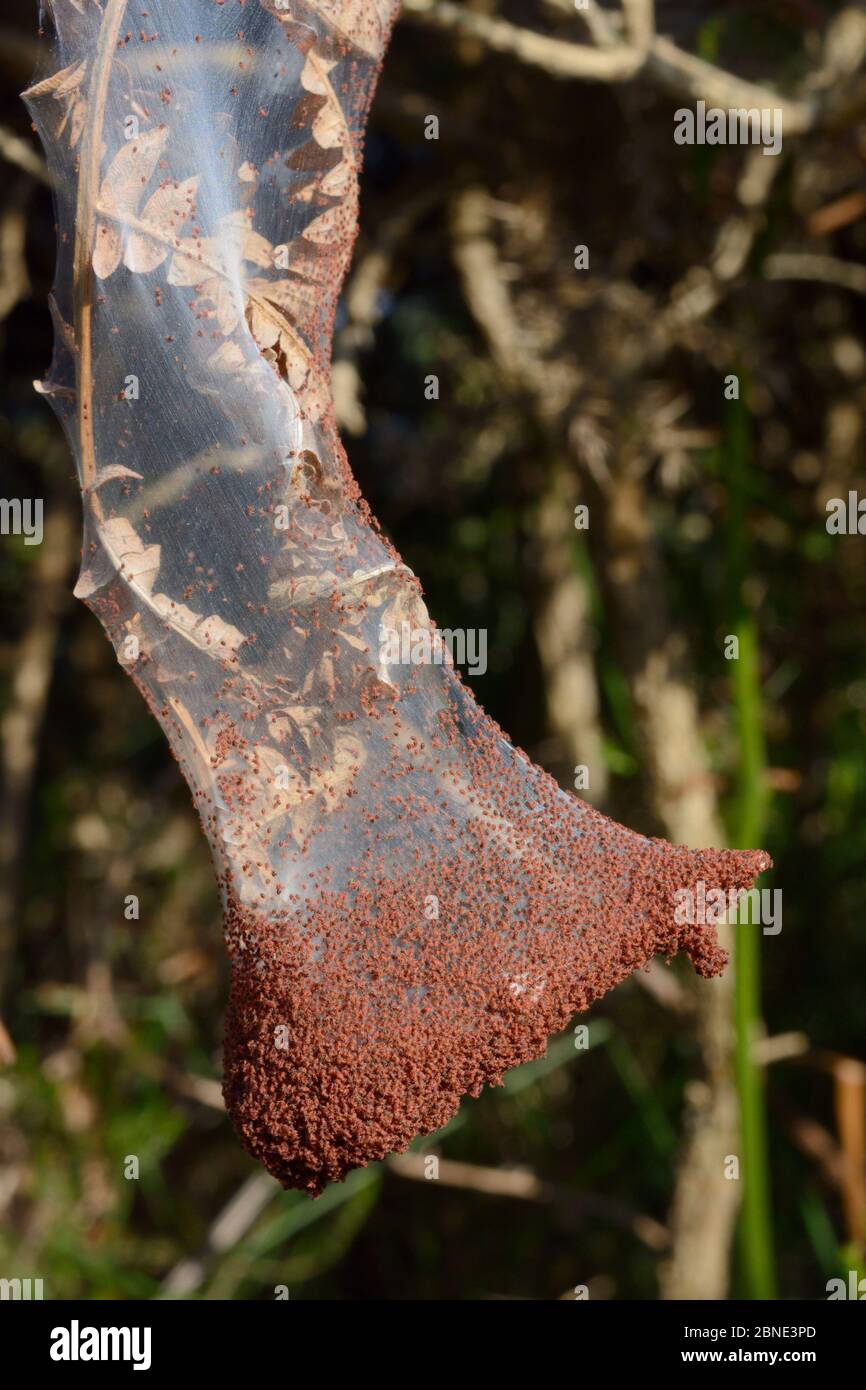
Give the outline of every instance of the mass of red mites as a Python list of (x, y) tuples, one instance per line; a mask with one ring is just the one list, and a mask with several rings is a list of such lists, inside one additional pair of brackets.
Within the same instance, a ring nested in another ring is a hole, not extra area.
[[(725, 959), (704, 927), (685, 933), (672, 927), (671, 891), (685, 885), (686, 863), (673, 852), (665, 871), (646, 884), (643, 910), (629, 908), (620, 931), (580, 923), (562, 885), (551, 885), (545, 873), (527, 865), (527, 884), (535, 899), (526, 914), (525, 939), (516, 942), (510, 924), (495, 925), (505, 866), (493, 856), (400, 883), (384, 880), (376, 894), (325, 897), (300, 928), (291, 921), (231, 907), (226, 924), (232, 957), (232, 983), (225, 1033), (224, 1094), (230, 1116), (245, 1147), (284, 1185), (315, 1194), (353, 1169), (406, 1148), (416, 1136), (438, 1129), (452, 1117), (464, 1096), (477, 1096), (485, 1085), (498, 1085), (508, 1069), (544, 1054), (549, 1036), (658, 952), (672, 954), (683, 945), (702, 975), (717, 973)], [(762, 866), (727, 865), (713, 866), (724, 886), (751, 878)], [(442, 908), (438, 923), (424, 920), (425, 899), (436, 887)]]
[[(504, 765), (497, 726), (485, 718), (468, 742), (453, 715), (443, 715), (427, 750), (442, 784), (455, 746), (462, 756), (450, 774), (455, 791), (429, 798), (413, 788), (421, 770), (396, 754), (378, 790), (382, 817), (370, 817), (353, 882), (341, 891), (328, 890), (326, 870), (317, 877), (317, 890), (294, 910), (257, 912), (230, 900), (226, 931), (233, 973), (225, 1036), (224, 1093), (229, 1114), (244, 1145), (283, 1185), (316, 1194), (352, 1169), (406, 1148), (416, 1136), (438, 1129), (455, 1113), (462, 1099), (498, 1083), (510, 1068), (544, 1054), (549, 1037), (656, 954), (669, 958), (684, 949), (700, 975), (716, 975), (726, 963), (713, 926), (677, 924), (677, 890), (747, 888), (770, 861), (763, 852), (692, 851), (636, 836), (561, 792), (547, 775), (517, 756)], [(391, 847), (395, 814), (408, 871), (394, 874)]]

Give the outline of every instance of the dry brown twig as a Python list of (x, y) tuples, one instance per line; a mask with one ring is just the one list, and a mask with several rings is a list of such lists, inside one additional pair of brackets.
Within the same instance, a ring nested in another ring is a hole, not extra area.
[[(705, 99), (711, 104), (727, 107), (770, 107), (782, 109), (784, 130), (791, 135), (811, 129), (818, 112), (818, 101), (789, 99), (770, 89), (746, 81), (678, 48), (672, 41), (656, 33), (652, 0), (627, 0), (623, 7), (625, 39), (619, 39), (595, 6), (588, 26), (594, 45), (579, 44), (522, 28), (502, 19), (477, 12), (447, 0), (404, 0), (404, 14), (434, 27), (479, 39), (492, 51), (509, 54), (555, 78), (624, 82), (642, 73), (679, 96)], [(565, 0), (554, 0), (558, 8), (575, 13)]]
[(233, 1195), (214, 1219), (199, 1253), (179, 1261), (165, 1278), (161, 1286), (159, 1297), (175, 1299), (187, 1297), (196, 1292), (206, 1280), (211, 1265), (219, 1256), (227, 1253), (245, 1236), (271, 1200), (280, 1190), (273, 1178), (264, 1173), (255, 1173), (249, 1177)]
[(0, 217), (0, 321), (4, 320), (14, 309), (17, 304), (29, 296), (30, 284), (25, 252), (26, 246), (28, 192), (26, 179), (20, 179)]
[(838, 1141), (812, 1119), (796, 1119), (791, 1126), (793, 1136), (800, 1147), (819, 1163), (827, 1179), (840, 1193), (848, 1239), (858, 1246), (866, 1245), (866, 1064), (862, 1060), (827, 1050), (815, 1049), (798, 1055), (797, 1060), (803, 1065), (824, 1072), (831, 1080)]
[(52, 181), (45, 161), (29, 143), (4, 126), (0, 126), (0, 156), (4, 161), (17, 167), (41, 183), (50, 187)]
[(763, 267), (765, 278), (772, 280), (795, 280), (826, 284), (845, 289), (861, 295), (866, 295), (866, 267), (828, 256), (804, 253), (777, 253), (767, 257)]
[[(443, 1186), (495, 1196), (554, 1205), (566, 1214), (580, 1218), (595, 1217), (628, 1230), (653, 1252), (663, 1250), (669, 1243), (669, 1233), (662, 1225), (647, 1215), (634, 1211), (622, 1203), (593, 1194), (577, 1193), (568, 1188), (544, 1181), (530, 1170), (497, 1168), (438, 1158), (437, 1182)], [(401, 1177), (411, 1180), (427, 1180), (427, 1155), (411, 1151), (387, 1159), (387, 1169)]]
[(838, 1060), (833, 1071), (834, 1093), (834, 1106), (840, 1145), (843, 1155), (842, 1194), (848, 1239), (862, 1246), (866, 1240), (866, 1064), (858, 1060), (846, 1057)]

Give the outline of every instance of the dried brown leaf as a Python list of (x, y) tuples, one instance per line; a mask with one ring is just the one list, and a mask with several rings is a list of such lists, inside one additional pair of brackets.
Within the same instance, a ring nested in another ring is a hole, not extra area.
[(97, 224), (93, 257), (93, 269), (100, 279), (107, 279), (120, 265), (122, 253), (122, 219), (135, 214), (143, 197), (144, 189), (154, 172), (168, 137), (168, 129), (163, 125), (131, 140), (116, 153), (101, 186), (98, 204), (99, 211), (112, 217), (112, 221), (100, 220)]
[(391, 0), (375, 0), (372, 5), (358, 5), (356, 0), (280, 0), (278, 7), (274, 9), (274, 0), (267, 5), (278, 17), (291, 22), (308, 23), (311, 16), (319, 19), (334, 36), (370, 57), (377, 58), (382, 51), (393, 11)]
[(227, 658), (233, 656), (246, 639), (242, 632), (216, 615), (205, 617), (195, 612), (186, 606), (171, 599), (166, 594), (158, 593), (153, 596), (152, 605), (169, 623), (177, 631), (199, 648), (214, 656)]
[[(247, 289), (254, 295), (276, 306), (294, 320), (305, 320), (310, 318), (315, 311), (322, 293), (322, 286), (315, 282), (299, 277), (286, 277), (275, 281), (259, 278), (252, 278), (247, 281)], [(269, 342), (264, 341), (271, 329), (262, 327), (261, 336), (253, 329), (255, 335), (261, 346), (271, 346), (277, 339), (279, 330), (275, 327), (274, 335)], [(261, 313), (257, 306), (253, 306), (256, 313)]]
[[(81, 93), (88, 66), (87, 59), (60, 70), (28, 89), (23, 96), (32, 109), (39, 110), (50, 130), (52, 139), (58, 140), (69, 126), (69, 147), (74, 149), (80, 138), (87, 112), (87, 100)], [(40, 104), (47, 98), (59, 103), (59, 110), (43, 106), (40, 110)]]
[[(179, 229), (193, 212), (199, 180), (196, 175), (180, 182), (169, 181), (158, 189), (147, 202), (141, 214), (142, 221), (153, 225), (154, 229), (163, 238), (177, 241)], [(137, 232), (132, 232), (129, 237), (123, 262), (134, 272), (149, 272), (159, 267), (169, 255), (170, 249), (164, 242)]]
[(101, 470), (92, 486), (92, 490), (96, 490), (108, 482), (121, 478), (129, 478), (141, 480), (144, 475), (123, 465), (117, 464), (112, 464)]
[(231, 247), (235, 259), (243, 260), (261, 267), (273, 267), (273, 248), (270, 242), (253, 229), (247, 212), (243, 210), (236, 210), (221, 218), (219, 224), (224, 238)]
[(161, 546), (157, 545), (145, 545), (126, 517), (115, 517), (103, 522), (101, 530), (102, 539), (118, 563), (120, 574), (146, 594), (150, 594), (160, 567)]

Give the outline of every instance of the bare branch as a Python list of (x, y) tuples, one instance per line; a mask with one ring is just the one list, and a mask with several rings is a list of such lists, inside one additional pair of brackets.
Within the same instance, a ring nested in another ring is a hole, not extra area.
[(247, 1233), (279, 1189), (273, 1178), (263, 1173), (255, 1173), (244, 1182), (214, 1219), (202, 1249), (198, 1255), (184, 1258), (171, 1270), (162, 1283), (160, 1293), (161, 1298), (181, 1299), (195, 1293), (204, 1283), (213, 1260), (233, 1248)]
[[(543, 1180), (530, 1170), (496, 1168), (438, 1158), (438, 1182), (442, 1185), (490, 1195), (555, 1205), (574, 1215), (596, 1217), (628, 1230), (650, 1249), (658, 1252), (669, 1244), (669, 1234), (664, 1226), (651, 1217), (634, 1211), (623, 1203), (593, 1194), (581, 1193)], [(426, 1156), (418, 1151), (389, 1157), (387, 1167), (398, 1176), (412, 1180), (426, 1180)]]
[(0, 157), (7, 162), (16, 166), (47, 186), (51, 186), (51, 179), (46, 162), (26, 141), (4, 126), (0, 126)]
[(625, 30), (631, 48), (645, 59), (649, 53), (655, 36), (655, 23), (654, 0), (621, 0)]
[(753, 1043), (752, 1051), (756, 1062), (760, 1065), (765, 1066), (791, 1059), (804, 1057), (810, 1050), (810, 1043), (807, 1035), (801, 1032), (794, 1031), (769, 1037), (756, 1038)]
[(27, 220), (25, 200), (17, 195), (0, 216), (0, 321), (6, 318), (21, 300), (26, 298), (31, 291), (25, 253)]
[[(586, 0), (586, 6), (575, 13), (588, 31), (595, 44), (599, 47), (610, 47), (621, 43), (621, 26), (615, 22), (621, 16), (616, 16), (600, 7), (596, 0)], [(575, 15), (574, 0), (544, 0), (548, 5), (574, 19)]]
[(516, 26), (507, 21), (468, 9), (449, 0), (404, 0), (404, 13), (441, 29), (476, 38), (493, 51), (513, 55), (528, 66), (537, 67), (551, 76), (562, 79), (591, 79), (616, 82), (632, 78), (644, 63), (640, 52), (626, 45), (603, 49), (571, 43)]
[(705, 100), (710, 104), (726, 108), (776, 108), (782, 110), (782, 127), (786, 135), (800, 134), (813, 126), (817, 113), (817, 105), (813, 102), (786, 98), (768, 88), (750, 83), (678, 48), (672, 41), (656, 35), (647, 64), (647, 72), (659, 83), (680, 96)]
[(404, 13), (441, 29), (471, 36), (483, 42), (493, 51), (510, 54), (530, 66), (538, 68), (556, 78), (624, 82), (644, 71), (660, 85), (679, 95), (728, 108), (780, 108), (784, 131), (791, 136), (806, 131), (816, 122), (817, 102), (788, 99), (770, 89), (746, 81), (684, 51), (652, 30), (651, 6), (632, 0), (627, 7), (625, 27), (629, 40), (601, 47), (577, 44), (520, 27), (499, 18), (485, 15), (448, 0), (404, 0)]
[(843, 261), (832, 257), (806, 253), (778, 253), (768, 257), (763, 266), (765, 277), (771, 280), (794, 280), (818, 282), (846, 289), (858, 294), (866, 295), (866, 266)]

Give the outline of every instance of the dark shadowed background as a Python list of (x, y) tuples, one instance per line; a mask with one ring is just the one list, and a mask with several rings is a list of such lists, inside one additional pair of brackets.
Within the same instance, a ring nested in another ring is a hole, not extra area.
[[(282, 1190), (242, 1152), (221, 1109), (220, 1045), (227, 976), (215, 882), (188, 792), (160, 734), (90, 614), (70, 596), (79, 552), (79, 500), (70, 457), (47, 405), (31, 388), (49, 363), (54, 224), (44, 168), (17, 93), (31, 78), (40, 45), (32, 0), (6, 0), (0, 25), (0, 323), (3, 498), (44, 498), (44, 543), (2, 538), (0, 884), (0, 1277), (42, 1277), (46, 1297), (270, 1299), (281, 1284), (297, 1299), (573, 1298), (576, 1285), (595, 1298), (826, 1296), (827, 1280), (866, 1268), (866, 534), (829, 534), (826, 502), (866, 488), (863, 460), (866, 395), (866, 11), (817, 0), (659, 1), (636, 0), (579, 10), (568, 0), (415, 0), (398, 25), (370, 121), (360, 240), (338, 323), (335, 387), (349, 458), (377, 516), (418, 575), (440, 626), (487, 629), (488, 672), (470, 681), (488, 712), (567, 787), (585, 764), (591, 801), (633, 828), (681, 842), (766, 846), (776, 863), (762, 886), (782, 892), (782, 931), (737, 928), (737, 972), (699, 987), (681, 961), (629, 981), (549, 1049), (404, 1157), (357, 1173), (316, 1202)], [(783, 151), (676, 144), (674, 112), (703, 98), (709, 106), (783, 109)], [(589, 528), (575, 530), (574, 507), (588, 507)]]

